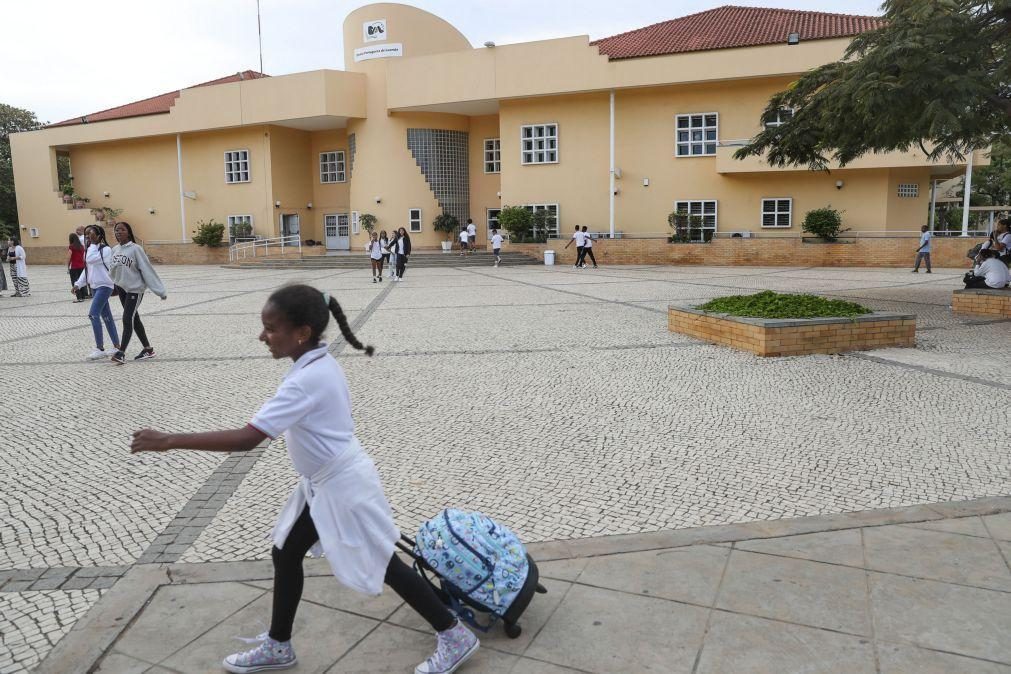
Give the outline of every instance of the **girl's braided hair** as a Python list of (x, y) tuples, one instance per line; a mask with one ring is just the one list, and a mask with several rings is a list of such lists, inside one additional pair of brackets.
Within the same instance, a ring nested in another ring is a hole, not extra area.
[(334, 317), (345, 340), (354, 348), (372, 356), (375, 347), (363, 345), (354, 334), (340, 305), (334, 297), (329, 297), (328, 302), (322, 292), (311, 286), (300, 284), (294, 284), (282, 287), (273, 293), (268, 300), (286, 319), (293, 327), (308, 326), (312, 331), (311, 340), (318, 343), (329, 322), (330, 316)]

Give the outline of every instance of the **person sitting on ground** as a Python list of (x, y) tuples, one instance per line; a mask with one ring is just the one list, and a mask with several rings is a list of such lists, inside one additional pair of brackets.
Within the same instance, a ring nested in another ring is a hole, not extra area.
[(1011, 275), (1008, 268), (997, 256), (996, 252), (990, 248), (980, 252), (981, 263), (974, 268), (972, 275), (967, 277), (965, 285), (966, 289), (974, 288), (989, 289), (1001, 289), (1008, 285)]

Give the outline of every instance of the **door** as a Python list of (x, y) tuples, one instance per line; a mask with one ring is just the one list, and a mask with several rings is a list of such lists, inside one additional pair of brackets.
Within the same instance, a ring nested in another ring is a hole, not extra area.
[(300, 234), (299, 218), (298, 214), (283, 214), (281, 217), (281, 232), (282, 236), (296, 236)]
[(347, 214), (330, 214), (324, 216), (325, 241), (327, 250), (350, 250), (350, 229), (349, 218)]

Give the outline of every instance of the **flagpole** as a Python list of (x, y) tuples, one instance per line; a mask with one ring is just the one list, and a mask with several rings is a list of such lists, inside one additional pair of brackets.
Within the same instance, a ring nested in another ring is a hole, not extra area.
[(259, 55), (259, 71), (262, 75), (263, 71), (262, 39), (261, 21), (260, 18), (260, 0), (257, 0), (257, 21), (258, 33)]

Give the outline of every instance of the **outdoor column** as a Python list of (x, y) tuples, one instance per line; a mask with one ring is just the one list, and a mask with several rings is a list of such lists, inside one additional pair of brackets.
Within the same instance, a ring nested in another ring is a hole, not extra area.
[(970, 149), (967, 160), (967, 164), (964, 188), (963, 210), (962, 219), (962, 237), (968, 237), (968, 228), (972, 174), (973, 158), (973, 153)]
[(176, 133), (177, 155), (178, 187), (179, 191), (180, 209), (182, 240), (183, 244), (187, 242), (186, 229), (185, 206), (185, 199), (182, 168), (181, 141), (181, 134)]
[(929, 229), (932, 233), (935, 228), (936, 197), (936, 179), (931, 178), (931, 197), (930, 202), (929, 225)]
[(614, 240), (615, 232), (615, 94), (613, 88), (610, 92), (609, 103), (610, 116), (609, 123), (610, 174), (609, 187), (609, 226), (610, 238)]

